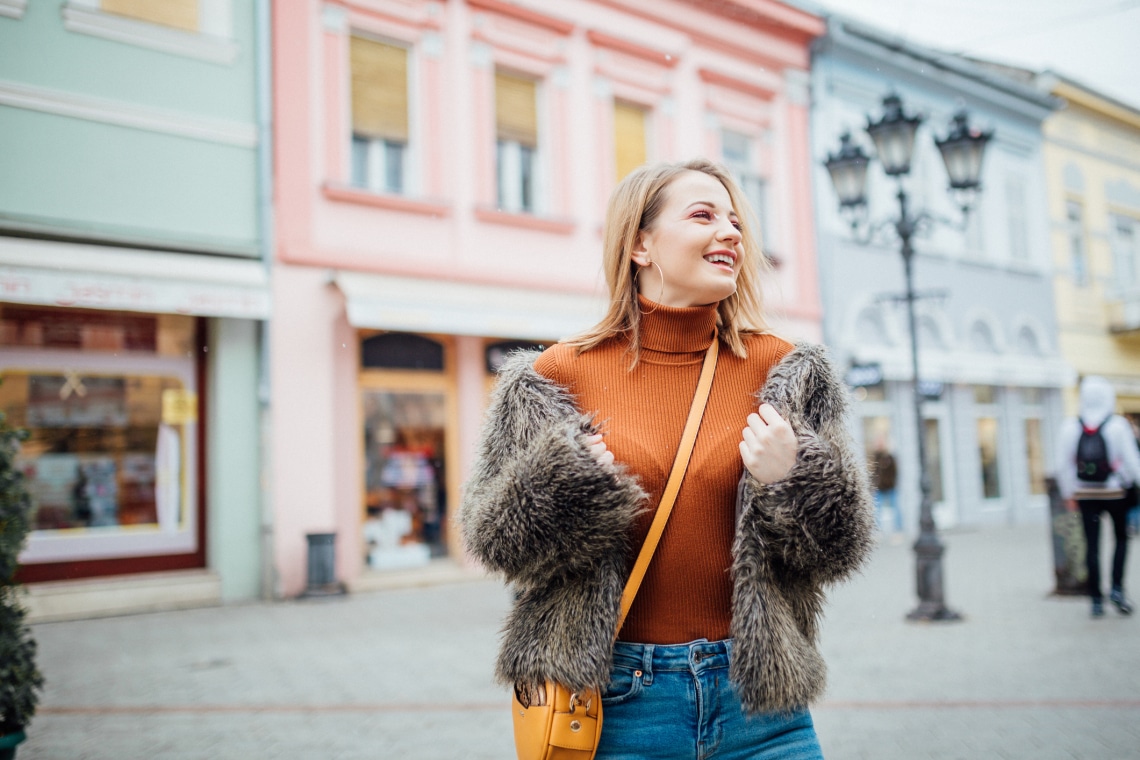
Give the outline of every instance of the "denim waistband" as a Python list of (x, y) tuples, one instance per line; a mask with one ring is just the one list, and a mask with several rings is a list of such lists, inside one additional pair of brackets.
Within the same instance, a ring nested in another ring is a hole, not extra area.
[(618, 641), (614, 646), (614, 667), (624, 667), (642, 670), (646, 676), (651, 677), (653, 672), (674, 671), (691, 671), (695, 673), (708, 670), (728, 668), (732, 647), (732, 640), (711, 641), (702, 639), (685, 644), (671, 645), (644, 644)]

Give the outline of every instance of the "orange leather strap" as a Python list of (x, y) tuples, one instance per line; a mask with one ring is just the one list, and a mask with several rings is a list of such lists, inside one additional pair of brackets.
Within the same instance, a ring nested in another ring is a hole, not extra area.
[(680, 444), (658, 509), (623, 592), (615, 637), (619, 634), (660, 540), (680, 489), (692, 453), (711, 388), (718, 355), (718, 338), (715, 334), (713, 340), (706, 353), (700, 377)]

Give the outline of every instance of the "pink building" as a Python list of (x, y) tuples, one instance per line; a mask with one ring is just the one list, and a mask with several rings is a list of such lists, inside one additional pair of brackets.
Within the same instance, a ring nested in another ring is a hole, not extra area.
[(642, 162), (705, 156), (725, 163), (739, 176), (762, 222), (765, 247), (778, 262), (769, 302), (780, 334), (819, 340), (821, 322), (809, 183), (808, 110), (809, 45), (825, 28), (817, 17), (770, 0), (520, 0), (279, 0), (273, 5), (277, 256), (273, 272), (271, 480), (278, 594), (295, 595), (306, 587), (306, 533), (336, 532), (337, 578), (357, 588), (443, 573), (462, 552), (450, 522), (466, 474), (497, 357), (513, 345), (550, 343), (594, 324), (602, 310), (601, 231), (605, 203), (618, 178)]

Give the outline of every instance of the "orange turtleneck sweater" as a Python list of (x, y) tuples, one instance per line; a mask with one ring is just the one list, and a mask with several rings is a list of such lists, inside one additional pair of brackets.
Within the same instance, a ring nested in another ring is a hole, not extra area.
[[(713, 386), (688, 470), (670, 519), (619, 638), (624, 641), (673, 645), (700, 639), (718, 640), (730, 637), (732, 586), (731, 571), (736, 487), (744, 468), (737, 448), (748, 414), (756, 410), (755, 396), (771, 369), (793, 346), (773, 335), (748, 335), (745, 340), (748, 357), (744, 360), (721, 348)], [(538, 358), (535, 367), (540, 374), (570, 390), (582, 412), (595, 413), (610, 450), (649, 494), (651, 508), (635, 522), (630, 567), (646, 536), (678, 447), (706, 350), (715, 332), (716, 305), (672, 309), (641, 298), (641, 360), (631, 372), (627, 341), (615, 338), (583, 353), (565, 344), (554, 345)]]

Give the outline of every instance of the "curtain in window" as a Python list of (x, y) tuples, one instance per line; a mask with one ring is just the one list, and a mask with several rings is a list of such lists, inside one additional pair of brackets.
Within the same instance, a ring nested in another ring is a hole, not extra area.
[(524, 146), (533, 148), (537, 146), (537, 126), (536, 83), (531, 80), (496, 71), (495, 78), (496, 133), (497, 140), (516, 142)]
[(408, 66), (406, 49), (365, 38), (353, 36), (350, 43), (350, 54), (353, 134), (404, 143), (408, 141)]
[(100, 7), (105, 12), (190, 31), (197, 31), (199, 22), (198, 13), (198, 0), (102, 0)]
[(644, 108), (618, 100), (614, 100), (614, 127), (616, 180), (620, 182), (631, 171), (645, 163), (647, 159), (646, 132), (646, 112)]

